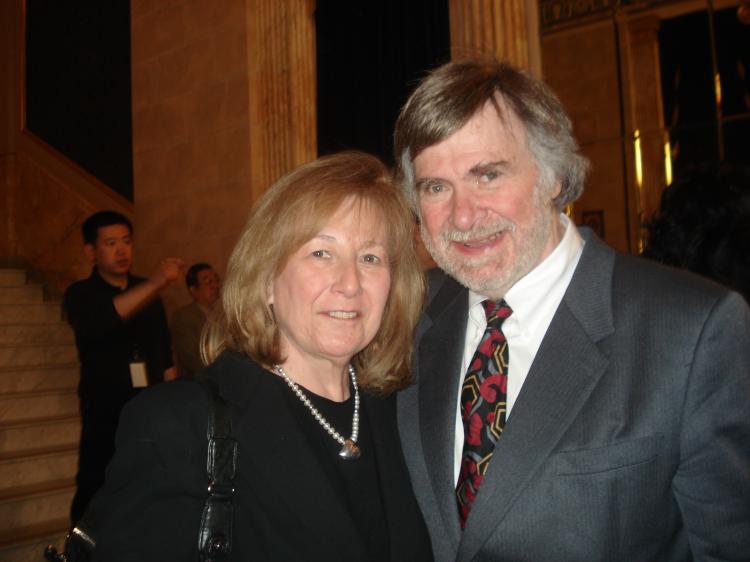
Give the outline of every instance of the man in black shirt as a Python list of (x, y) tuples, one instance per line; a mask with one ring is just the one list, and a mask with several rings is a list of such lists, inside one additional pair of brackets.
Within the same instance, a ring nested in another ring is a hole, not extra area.
[(175, 258), (164, 259), (148, 279), (131, 276), (130, 271), (132, 260), (132, 225), (126, 217), (113, 211), (102, 211), (91, 216), (83, 224), (84, 251), (95, 266), (90, 276), (69, 286), (65, 293), (63, 305), (67, 318), (74, 330), (81, 365), (79, 391), (82, 424), (78, 473), (76, 477), (77, 490), (71, 508), (71, 518), (74, 523), (81, 518), (89, 501), (103, 482), (105, 469), (114, 452), (114, 438), (121, 407), (143, 387), (174, 378), (170, 338), (164, 309), (157, 292), (182, 276), (183, 262)]

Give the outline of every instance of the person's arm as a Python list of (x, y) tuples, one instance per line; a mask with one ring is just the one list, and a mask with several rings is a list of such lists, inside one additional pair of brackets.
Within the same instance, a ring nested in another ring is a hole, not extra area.
[(741, 296), (732, 293), (719, 301), (707, 319), (692, 358), (686, 355), (685, 361), (692, 361), (689, 383), (684, 397), (675, 396), (675, 400), (684, 400), (682, 427), (680, 438), (680, 464), (673, 480), (673, 492), (680, 507), (694, 559), (718, 561), (745, 560), (750, 552), (750, 311)]
[(183, 261), (177, 258), (165, 258), (160, 263), (149, 278), (145, 281), (127, 290), (113, 298), (113, 303), (116, 311), (121, 319), (126, 320), (131, 317), (157, 297), (159, 292), (173, 282), (182, 277), (185, 265)]

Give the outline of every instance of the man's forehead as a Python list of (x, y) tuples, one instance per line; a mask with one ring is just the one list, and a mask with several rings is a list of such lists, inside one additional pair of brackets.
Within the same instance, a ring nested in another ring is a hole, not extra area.
[(127, 237), (131, 235), (130, 229), (125, 224), (114, 224), (105, 226), (99, 227), (97, 231), (97, 239), (115, 239)]
[(424, 165), (429, 161), (432, 165), (442, 163), (442, 156), (461, 154), (466, 156), (462, 158), (466, 173), (471, 173), (473, 170), (490, 166), (506, 166), (517, 157), (526, 147), (525, 129), (522, 123), (508, 107), (496, 107), (490, 101), (480, 108), (465, 124), (442, 140), (426, 148), (414, 158), (415, 170), (418, 177), (430, 172)]

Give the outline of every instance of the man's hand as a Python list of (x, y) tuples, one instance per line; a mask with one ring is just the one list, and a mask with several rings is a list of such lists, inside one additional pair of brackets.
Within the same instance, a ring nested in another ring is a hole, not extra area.
[(151, 275), (149, 279), (160, 290), (164, 288), (173, 282), (184, 277), (186, 266), (185, 262), (178, 258), (169, 257), (162, 260)]
[(116, 310), (122, 319), (128, 319), (157, 297), (159, 291), (183, 276), (185, 268), (185, 262), (178, 258), (166, 258), (161, 261), (152, 274), (146, 281), (137, 285), (114, 297), (113, 302)]

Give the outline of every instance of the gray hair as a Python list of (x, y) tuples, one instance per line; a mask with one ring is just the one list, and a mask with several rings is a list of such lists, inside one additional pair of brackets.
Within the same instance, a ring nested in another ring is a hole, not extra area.
[(413, 161), (422, 151), (444, 140), (456, 132), (489, 102), (494, 106), (500, 118), (504, 119), (501, 102), (513, 111), (525, 127), (528, 148), (539, 169), (541, 189), (548, 190), (559, 180), (562, 189), (553, 202), (558, 210), (580, 197), (589, 165), (587, 159), (579, 153), (579, 147), (573, 136), (571, 122), (558, 98), (547, 85), (509, 64), (487, 59), (467, 59), (450, 62), (436, 69), (423, 80), (404, 105), (396, 122), (394, 134), (394, 148), (397, 177), (408, 200), (418, 212)]

